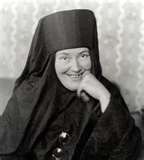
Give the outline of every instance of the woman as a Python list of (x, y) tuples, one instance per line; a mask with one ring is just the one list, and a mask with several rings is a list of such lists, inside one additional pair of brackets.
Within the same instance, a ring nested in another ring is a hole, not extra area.
[(12, 96), (0, 120), (0, 154), (2, 160), (24, 160), (50, 160), (52, 159), (59, 160), (132, 160), (136, 159), (140, 150), (141, 140), (140, 130), (137, 128), (117, 87), (105, 78), (103, 77), (99, 60), (99, 55), (97, 34), (95, 17), (92, 11), (84, 9), (79, 9), (75, 10), (63, 11), (46, 16), (40, 20), (34, 36), (26, 65), (22, 75), (17, 79)]

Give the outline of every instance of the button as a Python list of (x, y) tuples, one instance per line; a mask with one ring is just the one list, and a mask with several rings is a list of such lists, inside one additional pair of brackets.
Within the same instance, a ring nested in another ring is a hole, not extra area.
[(62, 160), (62, 158), (60, 158), (56, 157), (53, 153), (52, 155), (52, 159), (50, 160)]
[(67, 137), (68, 133), (66, 132), (62, 132), (60, 135), (60, 137), (65, 138)]
[(57, 158), (58, 158), (62, 157), (64, 153), (63, 152), (62, 148), (58, 147), (55, 149), (54, 150), (52, 155), (56, 157)]
[(59, 153), (63, 152), (62, 151), (62, 149), (60, 148), (56, 148), (56, 152)]
[(69, 135), (67, 132), (62, 131), (60, 135), (59, 136), (59, 141), (62, 143), (66, 143), (68, 141)]

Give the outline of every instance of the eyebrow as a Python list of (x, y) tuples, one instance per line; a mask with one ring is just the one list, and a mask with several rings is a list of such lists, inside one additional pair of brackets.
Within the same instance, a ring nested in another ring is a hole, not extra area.
[[(89, 52), (89, 50), (84, 50), (80, 52), (77, 52), (80, 54), (84, 52)], [(67, 52), (62, 52), (59, 54), (69, 55), (69, 53)]]

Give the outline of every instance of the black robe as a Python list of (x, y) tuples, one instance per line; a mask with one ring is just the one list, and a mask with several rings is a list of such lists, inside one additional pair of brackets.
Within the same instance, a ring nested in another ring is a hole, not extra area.
[[(140, 152), (141, 146), (141, 136), (140, 131), (135, 125), (134, 119), (131, 116), (118, 88), (113, 84), (109, 82), (106, 78), (102, 77), (101, 81), (107, 88), (111, 92), (111, 97), (110, 102), (105, 112), (103, 114), (101, 111), (99, 102), (97, 102), (95, 107), (90, 110), (87, 107), (85, 111), (82, 109), (77, 115), (72, 108), (67, 112), (64, 111), (63, 115), (67, 115), (66, 120), (65, 118), (62, 126), (60, 122), (60, 119), (55, 122), (52, 128), (57, 125), (60, 131), (65, 130), (67, 121), (69, 126), (71, 121), (70, 118), (74, 119), (73, 120), (73, 130), (77, 130), (73, 133), (76, 135), (70, 134), (72, 139), (66, 144), (61, 146), (64, 151), (64, 155), (62, 155), (62, 159), (67, 160), (71, 159), (72, 160), (136, 160)], [(38, 144), (40, 148), (36, 146), (33, 150), (37, 160), (43, 160), (43, 158), (40, 158), (41, 152), (42, 144)], [(58, 137), (61, 132), (59, 132), (56, 134), (52, 131), (48, 131), (50, 135)], [(45, 158), (46, 159), (51, 159), (52, 155), (52, 151), (50, 150)], [(56, 141), (54, 148), (58, 147), (58, 141)], [(84, 114), (87, 110), (87, 115)], [(89, 116), (89, 120), (87, 119)], [(40, 151), (40, 155), (38, 154)], [(48, 139), (47, 135), (46, 136)]]
[[(22, 74), (16, 81), (12, 96), (9, 101), (3, 114), (0, 118), (0, 159), (5, 160), (47, 160), (54, 159), (56, 154), (54, 149), (60, 148), (61, 150), (59, 159), (68, 160), (136, 160), (141, 146), (141, 137), (140, 130), (136, 127), (133, 119), (130, 114), (126, 105), (117, 87), (102, 76), (101, 68), (99, 60), (98, 42), (97, 38), (96, 23), (94, 15), (90, 10), (72, 10), (57, 13), (43, 18), (40, 20), (33, 39), (26, 65)], [(65, 48), (72, 48), (81, 47), (86, 45), (90, 50), (90, 54), (92, 65), (91, 73), (110, 91), (111, 95), (110, 103), (104, 113), (101, 112), (101, 107), (99, 101), (90, 97), (90, 102), (83, 102), (83, 100), (77, 97), (76, 91), (70, 91), (64, 87), (58, 79), (56, 75), (54, 67), (56, 51)], [(67, 133), (68, 139), (64, 142), (61, 140), (60, 136), (62, 132)], [(66, 32), (66, 28), (68, 28), (68, 32)]]
[[(12, 153), (1, 157), (2, 160), (33, 160), (38, 160), (51, 159), (53, 151), (58, 146), (62, 148), (64, 152), (62, 156), (61, 156), (63, 160), (117, 160), (136, 160), (139, 154), (141, 145), (141, 136), (140, 131), (135, 125), (134, 120), (131, 116), (125, 103), (117, 87), (111, 83), (103, 77), (102, 80), (103, 84), (108, 88), (111, 93), (111, 97), (110, 102), (105, 112), (101, 113), (100, 104), (97, 100), (95, 107), (91, 108), (86, 108), (90, 106), (89, 105), (85, 108), (70, 108), (64, 108), (60, 114), (54, 118), (52, 125), (40, 136), (35, 144), (29, 152), (23, 154), (23, 148)], [(58, 140), (59, 136), (62, 131), (66, 131), (69, 135), (69, 140), (63, 145), (59, 144)], [(3, 143), (5, 140), (3, 136)], [(13, 116), (15, 116), (16, 112)]]

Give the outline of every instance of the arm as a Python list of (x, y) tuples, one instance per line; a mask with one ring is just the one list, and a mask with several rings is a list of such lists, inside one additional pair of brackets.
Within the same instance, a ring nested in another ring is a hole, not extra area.
[[(101, 111), (104, 113), (110, 101), (111, 94), (108, 89), (104, 86), (104, 84), (100, 83), (102, 82), (98, 80), (92, 73), (88, 72), (86, 72), (83, 76), (83, 78), (81, 82), (77, 91), (77, 95), (83, 99), (85, 101), (89, 101), (89, 96), (97, 100), (99, 100), (99, 101), (101, 105)], [(83, 92), (84, 91), (86, 92)]]
[[(117, 87), (113, 85), (108, 82), (104, 81), (104, 83), (111, 93), (111, 99), (109, 104), (106, 110), (102, 116), (101, 117), (98, 124), (99, 137), (101, 137), (99, 142), (104, 148), (106, 147), (102, 145), (106, 145), (106, 144), (101, 144), (101, 141), (104, 141), (104, 138), (106, 135), (108, 143), (107, 145), (109, 146), (113, 146), (108, 152), (108, 160), (136, 160), (140, 151), (141, 145), (141, 136), (140, 131), (135, 125), (135, 123), (129, 112), (127, 107)], [(108, 129), (106, 129), (106, 124), (108, 127)], [(102, 133), (102, 132), (106, 132), (107, 133)], [(111, 141), (108, 140), (112, 139), (111, 140)]]

